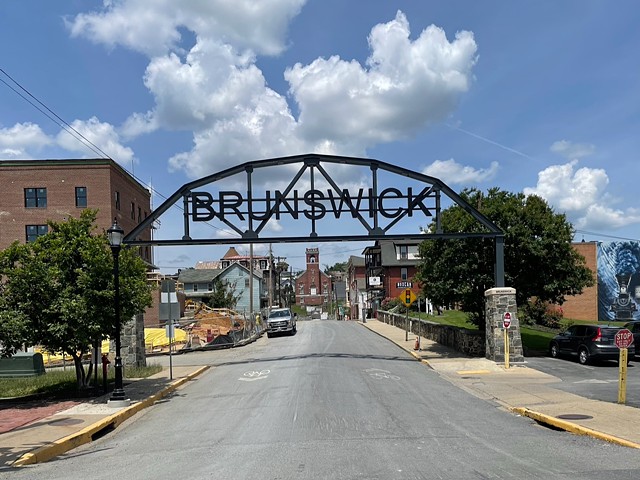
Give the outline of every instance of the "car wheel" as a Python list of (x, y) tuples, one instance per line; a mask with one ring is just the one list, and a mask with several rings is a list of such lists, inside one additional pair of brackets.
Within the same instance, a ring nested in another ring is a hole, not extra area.
[(292, 332), (294, 335), (297, 333), (297, 327), (298, 326), (294, 325)]
[(267, 332), (267, 336), (268, 338), (272, 338), (273, 334), (272, 336), (272, 333)]
[(550, 347), (550, 356), (553, 358), (557, 358), (559, 354), (559, 349), (557, 344), (556, 343), (552, 343)]
[(578, 352), (578, 360), (580, 364), (584, 365), (588, 363), (589, 361), (589, 353), (587, 349), (583, 347)]

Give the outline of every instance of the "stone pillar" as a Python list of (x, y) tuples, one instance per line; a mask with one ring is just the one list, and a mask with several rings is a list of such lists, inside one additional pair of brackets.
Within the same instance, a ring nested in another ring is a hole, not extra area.
[(523, 352), (519, 321), (517, 315), (516, 292), (515, 288), (506, 287), (494, 288), (485, 291), (486, 342), (486, 358), (498, 363), (505, 363), (505, 349), (503, 321), (505, 312), (509, 312), (511, 317), (511, 324), (509, 329), (507, 329), (509, 342), (509, 363), (520, 363), (524, 362)]
[[(142, 367), (146, 366), (145, 344), (144, 335), (144, 316), (141, 314), (131, 318), (133, 319), (122, 326), (121, 339), (121, 354), (123, 366), (129, 366)], [(115, 341), (110, 342), (110, 357), (115, 359)]]

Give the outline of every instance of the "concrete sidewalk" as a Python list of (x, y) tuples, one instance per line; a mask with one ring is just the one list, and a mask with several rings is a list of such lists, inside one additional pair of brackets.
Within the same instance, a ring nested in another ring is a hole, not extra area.
[(553, 388), (562, 380), (523, 365), (511, 365), (510, 369), (484, 358), (473, 358), (424, 338), (420, 338), (420, 350), (415, 350), (416, 334), (408, 334), (404, 330), (373, 319), (362, 325), (390, 340), (439, 373), (448, 380), (478, 397), (495, 401), (507, 409), (517, 414), (529, 417), (539, 422), (577, 434), (587, 435), (627, 447), (640, 448), (640, 409), (614, 403), (592, 400)]
[(18, 403), (14, 405), (4, 403), (0, 411), (4, 427), (0, 436), (0, 469), (22, 466), (46, 461), (81, 445), (90, 442), (116, 428), (123, 422), (145, 408), (152, 405), (209, 368), (207, 367), (177, 367), (172, 368), (173, 379), (168, 368), (146, 379), (125, 379), (124, 384), (126, 395), (132, 402), (129, 407), (114, 407), (106, 405), (110, 394), (82, 401), (60, 402), (46, 402), (31, 404), (32, 408)]

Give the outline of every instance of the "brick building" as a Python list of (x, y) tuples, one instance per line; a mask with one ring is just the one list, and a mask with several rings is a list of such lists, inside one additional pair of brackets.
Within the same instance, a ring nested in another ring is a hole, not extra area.
[(348, 314), (350, 319), (358, 320), (363, 318), (363, 312), (366, 312), (366, 280), (365, 257), (353, 256), (349, 257), (347, 264), (347, 272), (346, 281), (347, 293), (346, 291), (347, 300)]
[(308, 313), (319, 312), (328, 305), (332, 298), (332, 283), (331, 278), (320, 269), (319, 256), (319, 248), (306, 248), (306, 269), (296, 280), (296, 304), (305, 307)]
[[(96, 218), (97, 234), (107, 230), (115, 219), (127, 234), (150, 213), (151, 192), (111, 159), (57, 159), (52, 160), (0, 160), (0, 249), (4, 249), (15, 241), (29, 242), (48, 232), (47, 221), (62, 222), (71, 217), (78, 217), (84, 208), (99, 210)], [(144, 365), (144, 332), (142, 316), (137, 316), (135, 321), (123, 325), (122, 346), (122, 357), (125, 365)], [(144, 323), (156, 326), (159, 322), (158, 315), (160, 295), (159, 289), (153, 296), (154, 306), (145, 312)], [(141, 257), (152, 268), (153, 256), (151, 247), (145, 246), (137, 249)], [(147, 229), (139, 238), (143, 240), (151, 240), (151, 230)]]
[(375, 242), (374, 246), (367, 247), (363, 252), (365, 256), (367, 307), (376, 312), (385, 298), (396, 298), (407, 288), (412, 288), (415, 294), (419, 293), (419, 286), (412, 280), (416, 273), (419, 260), (418, 253), (418, 242), (413, 240), (402, 240), (398, 241), (383, 240)]
[[(77, 217), (84, 208), (98, 209), (96, 223), (99, 230), (109, 229), (115, 217), (126, 233), (130, 231), (150, 213), (150, 192), (114, 161), (108, 159), (66, 160), (32, 160), (0, 161), (0, 181), (2, 185), (0, 192), (0, 249), (4, 249), (16, 240), (23, 242), (31, 241), (47, 232), (47, 221), (64, 221), (70, 217)], [(149, 246), (140, 248), (140, 255), (149, 265), (153, 263), (152, 250)], [(148, 229), (140, 238), (146, 240), (151, 239), (151, 233)]]
[(599, 319), (598, 310), (597, 259), (597, 242), (577, 242), (572, 244), (575, 250), (585, 258), (587, 267), (592, 271), (596, 280), (595, 285), (584, 289), (582, 294), (574, 296), (567, 296), (565, 302), (561, 307), (564, 317), (570, 319), (595, 321)]

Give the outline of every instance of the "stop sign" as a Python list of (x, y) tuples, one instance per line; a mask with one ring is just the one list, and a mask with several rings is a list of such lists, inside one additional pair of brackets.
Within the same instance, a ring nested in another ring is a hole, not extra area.
[(625, 349), (632, 345), (634, 339), (631, 331), (627, 329), (620, 329), (615, 335), (615, 345), (621, 349)]
[(510, 312), (505, 312), (503, 316), (503, 328), (507, 329), (510, 328), (511, 322), (511, 316)]

